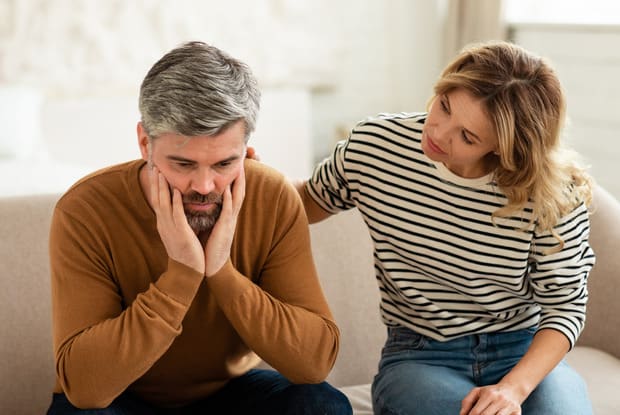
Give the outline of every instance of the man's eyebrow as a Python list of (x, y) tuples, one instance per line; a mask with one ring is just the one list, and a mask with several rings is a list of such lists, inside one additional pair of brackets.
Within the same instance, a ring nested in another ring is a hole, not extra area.
[[(175, 155), (167, 155), (166, 158), (171, 161), (186, 163), (191, 163), (195, 165), (196, 161), (191, 159), (187, 159), (187, 158)], [(221, 160), (220, 160), (213, 164), (218, 164), (230, 162), (240, 159), (242, 157), (239, 155), (233, 155)]]
[(242, 157), (239, 155), (234, 155), (230, 156), (225, 159), (218, 161), (218, 164), (221, 163), (231, 162), (237, 160)]
[(174, 155), (169, 155), (165, 157), (168, 158), (166, 159), (173, 161), (188, 163), (196, 163), (196, 161), (182, 157)]

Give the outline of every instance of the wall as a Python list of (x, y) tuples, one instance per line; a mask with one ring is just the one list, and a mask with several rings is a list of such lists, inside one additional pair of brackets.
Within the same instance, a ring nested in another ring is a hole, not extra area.
[(620, 69), (620, 25), (594, 25), (544, 24), (517, 24), (512, 26), (512, 37), (514, 41), (539, 54), (548, 57), (555, 68), (566, 92), (568, 121), (565, 131), (565, 141), (582, 154), (595, 180), (620, 199), (620, 187), (619, 174), (620, 148), (618, 137), (620, 129), (620, 118), (617, 113), (620, 106), (620, 85), (617, 80)]
[[(399, 0), (378, 3), (371, 0), (312, 1), (294, 0), (232, 0), (225, 2), (214, 0), (146, 0), (97, 2), (86, 0), (0, 0), (0, 89), (20, 85), (40, 95), (39, 114), (13, 124), (22, 137), (0, 133), (0, 145), (28, 141), (23, 126), (30, 123), (38, 133), (34, 158), (45, 165), (44, 169), (25, 169), (22, 187), (24, 192), (50, 168), (61, 166), (76, 175), (84, 171), (138, 156), (135, 135), (138, 84), (152, 63), (168, 50), (185, 40), (200, 39), (216, 45), (248, 63), (253, 69), (265, 94), (256, 132), (249, 143), (256, 146), (262, 160), (295, 177), (308, 175), (315, 160), (328, 152), (342, 129), (350, 129), (357, 120), (378, 112), (422, 110), (437, 71), (441, 28), (439, 5), (443, 1)], [(0, 92), (0, 113), (13, 106), (13, 100), (3, 100)]]

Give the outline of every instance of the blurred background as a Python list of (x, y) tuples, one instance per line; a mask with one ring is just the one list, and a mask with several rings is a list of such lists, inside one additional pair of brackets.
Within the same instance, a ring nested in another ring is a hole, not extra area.
[(613, 0), (382, 0), (104, 0), (0, 0), (0, 195), (61, 192), (88, 171), (139, 157), (135, 130), (138, 119), (137, 99), (139, 84), (151, 65), (170, 49), (187, 40), (200, 40), (213, 44), (251, 65), (264, 93), (256, 132), (250, 140), (264, 162), (272, 165), (290, 177), (304, 177), (359, 120), (381, 112), (424, 111), (434, 83), (444, 65), (468, 42), (496, 39), (508, 39), (551, 59), (567, 92), (569, 122), (565, 130), (566, 140), (582, 153), (596, 180), (619, 198), (620, 110), (620, 2)]

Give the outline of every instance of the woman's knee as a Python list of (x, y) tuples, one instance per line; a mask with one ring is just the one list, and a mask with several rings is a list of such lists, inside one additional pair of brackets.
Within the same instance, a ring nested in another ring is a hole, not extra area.
[(580, 375), (565, 362), (561, 362), (538, 386), (530, 395), (522, 405), (523, 413), (542, 413), (550, 415), (559, 415), (569, 413), (577, 413), (581, 415), (589, 415), (593, 412), (590, 400), (588, 396), (587, 387)]
[(409, 362), (403, 362), (398, 364), (385, 367), (375, 377), (372, 387), (373, 409), (376, 414), (388, 415), (405, 414), (421, 414), (428, 415), (453, 413), (458, 414), (460, 410), (461, 401), (474, 385), (457, 371), (445, 367)]

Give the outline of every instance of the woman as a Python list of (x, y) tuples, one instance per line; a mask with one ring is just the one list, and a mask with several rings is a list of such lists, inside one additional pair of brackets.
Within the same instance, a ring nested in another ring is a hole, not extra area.
[(517, 46), (502, 41), (467, 47), (440, 75), (427, 113), (382, 115), (356, 125), (348, 139), (337, 144), (332, 156), (317, 166), (310, 181), (298, 184), (311, 223), (346, 209), (359, 208), (374, 242), (375, 270), (381, 294), (381, 314), (389, 333), (372, 387), (374, 414), (512, 415), (517, 414), (588, 414), (592, 412), (583, 380), (562, 360), (583, 329), (587, 296), (586, 280), (595, 259), (588, 242), (591, 180), (559, 143), (566, 103), (557, 76), (546, 62)]

